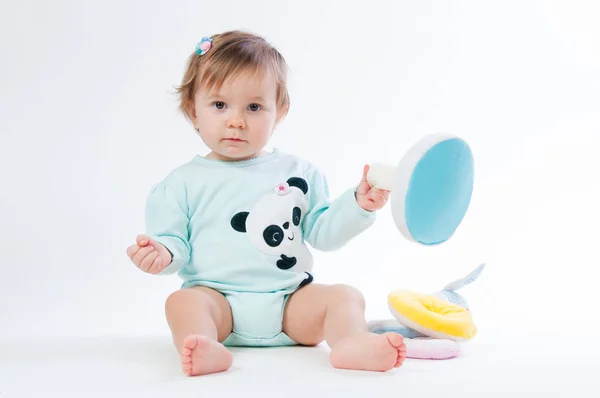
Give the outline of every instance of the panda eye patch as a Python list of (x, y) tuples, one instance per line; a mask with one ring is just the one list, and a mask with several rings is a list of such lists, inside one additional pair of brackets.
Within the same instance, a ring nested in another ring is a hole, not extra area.
[(294, 207), (293, 211), (292, 220), (294, 224), (294, 225), (298, 226), (300, 224), (301, 216), (301, 209), (298, 207)]
[(270, 225), (264, 230), (263, 234), (263, 238), (268, 246), (272, 247), (276, 247), (280, 245), (284, 238), (284, 233), (280, 226), (274, 225)]

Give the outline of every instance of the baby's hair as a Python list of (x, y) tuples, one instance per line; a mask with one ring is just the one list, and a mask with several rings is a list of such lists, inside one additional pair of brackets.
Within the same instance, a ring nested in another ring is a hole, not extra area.
[(287, 87), (287, 64), (280, 52), (271, 45), (263, 38), (251, 33), (236, 30), (226, 32), (212, 36), (211, 48), (201, 56), (197, 51), (189, 57), (185, 73), (180, 86), (176, 87), (180, 102), (179, 109), (187, 119), (191, 121), (190, 111), (194, 103), (194, 96), (199, 86), (210, 90), (214, 88), (219, 89), (226, 79), (242, 72), (256, 73), (259, 77), (268, 72), (276, 81), (276, 95), (277, 109), (286, 113), (289, 108), (290, 100)]

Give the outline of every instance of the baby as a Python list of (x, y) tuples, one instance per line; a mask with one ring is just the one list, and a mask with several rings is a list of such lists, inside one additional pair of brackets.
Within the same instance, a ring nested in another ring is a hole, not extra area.
[(309, 162), (277, 150), (264, 150), (278, 123), (287, 115), (290, 104), (286, 83), (287, 65), (281, 54), (263, 38), (242, 31), (232, 31), (202, 39), (191, 56), (179, 92), (181, 109), (211, 152), (205, 156), (198, 155), (176, 168), (151, 189), (146, 204), (146, 230), (126, 252), (132, 262), (144, 272), (163, 275), (177, 273), (183, 280), (182, 287), (166, 299), (166, 317), (186, 375), (199, 375), (225, 371), (232, 365), (232, 355), (226, 346), (313, 346), (325, 341), (330, 348), (329, 361), (334, 368), (376, 371), (387, 371), (404, 363), (406, 350), (403, 337), (396, 333), (372, 334), (367, 329), (364, 298), (359, 291), (347, 285), (324, 285), (313, 283), (313, 260), (306, 243), (317, 250), (328, 251), (339, 249), (374, 223), (376, 212), (386, 204), (390, 192), (370, 187), (366, 177), (369, 166), (364, 167), (361, 181), (334, 200), (330, 200), (325, 176)]

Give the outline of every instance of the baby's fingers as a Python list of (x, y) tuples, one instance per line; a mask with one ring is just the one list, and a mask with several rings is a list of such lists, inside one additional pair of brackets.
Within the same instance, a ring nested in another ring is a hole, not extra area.
[(134, 255), (140, 250), (140, 246), (139, 246), (136, 244), (129, 246), (126, 251), (127, 255), (130, 259), (133, 259)]
[(145, 256), (140, 264), (139, 268), (143, 271), (145, 272), (149, 272), (153, 264), (155, 259), (157, 258), (158, 254), (154, 249), (150, 253)]
[(152, 274), (156, 274), (160, 272), (164, 268), (162, 262), (162, 258), (158, 255), (157, 255), (152, 264), (148, 272)]
[(371, 191), (371, 193), (380, 195), (382, 197), (387, 200), (389, 198), (390, 192), (391, 191), (383, 189), (377, 188), (373, 188)]
[(369, 199), (376, 203), (380, 203), (385, 202), (386, 199), (383, 193), (375, 191), (373, 191), (368, 194), (368, 199)]
[(150, 244), (150, 239), (148, 236), (141, 234), (142, 235), (138, 235), (136, 239), (136, 242), (139, 246), (144, 247), (148, 245), (149, 242)]
[(137, 253), (132, 257), (132, 261), (139, 267), (141, 267), (142, 262), (146, 257), (147, 255), (151, 253), (155, 249), (151, 246), (146, 246), (148, 247), (143, 247), (139, 249)]

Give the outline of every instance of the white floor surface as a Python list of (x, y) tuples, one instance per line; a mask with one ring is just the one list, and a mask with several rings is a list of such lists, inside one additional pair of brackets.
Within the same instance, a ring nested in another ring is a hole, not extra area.
[(179, 369), (179, 359), (168, 337), (144, 338), (103, 338), (3, 340), (0, 344), (0, 398), (33, 397), (187, 397), (277, 397), (281, 398), (304, 397), (375, 397), (379, 396), (414, 397), (504, 397), (510, 392), (525, 397), (600, 396), (600, 348), (596, 339), (526, 338), (475, 340), (464, 346), (460, 358), (442, 361), (407, 360), (402, 368), (383, 373), (337, 370), (330, 367), (327, 360), (328, 348), (323, 346), (313, 348), (297, 347), (260, 349), (234, 348), (234, 365), (228, 372), (193, 378), (184, 376)]

